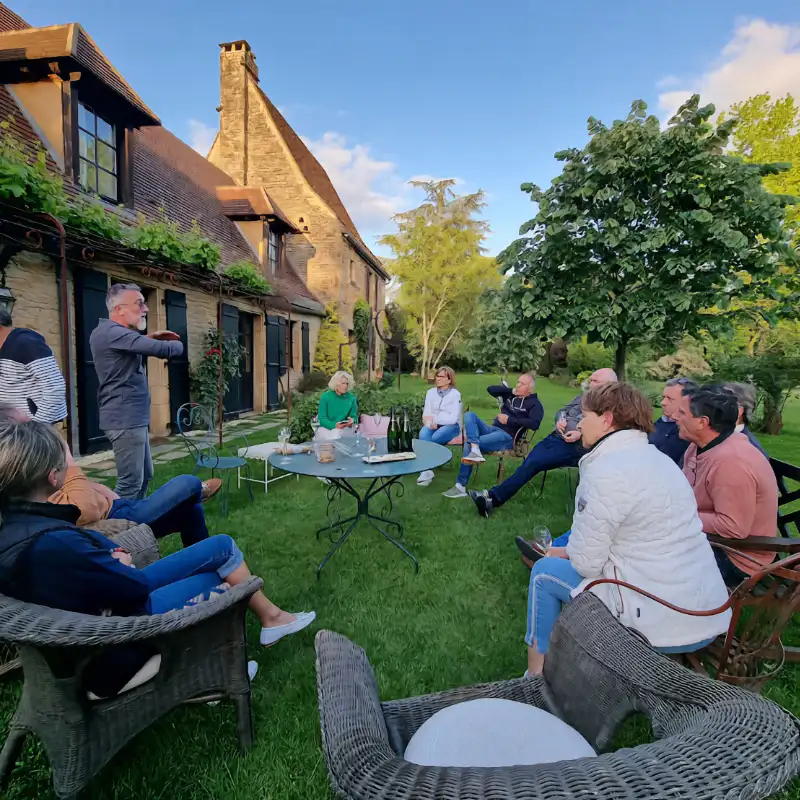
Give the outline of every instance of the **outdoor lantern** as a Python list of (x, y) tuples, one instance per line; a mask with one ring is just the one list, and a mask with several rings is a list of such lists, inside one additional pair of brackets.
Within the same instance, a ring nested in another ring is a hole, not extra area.
[(5, 286), (5, 275), (3, 274), (0, 283), (0, 311), (5, 311), (11, 316), (16, 299), (11, 292), (12, 291)]

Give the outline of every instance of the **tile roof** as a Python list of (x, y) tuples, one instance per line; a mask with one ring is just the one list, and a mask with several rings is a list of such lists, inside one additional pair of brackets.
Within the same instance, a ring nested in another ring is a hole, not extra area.
[(238, 218), (255, 218), (260, 216), (277, 218), (289, 229), (295, 233), (301, 233), (300, 229), (281, 210), (264, 188), (260, 186), (218, 186), (216, 192), (217, 196), (221, 203), (225, 214), (233, 219)]
[[(134, 135), (133, 154), (133, 173), (134, 209), (141, 212), (150, 220), (160, 219), (162, 207), (169, 218), (187, 230), (194, 219), (206, 235), (222, 246), (222, 265), (239, 260), (256, 260), (256, 256), (234, 222), (226, 216), (217, 194), (217, 186), (234, 186), (233, 179), (163, 127), (153, 126), (137, 130)], [(287, 263), (285, 273), (269, 278), (275, 291), (290, 298), (301, 297), (318, 303), (316, 298)]]
[(123, 98), (143, 116), (143, 123), (159, 123), (158, 118), (116, 70), (80, 25), (76, 23), (38, 28), (20, 28), (14, 19), (9, 18), (8, 23), (18, 27), (0, 28), (0, 61), (71, 58)]
[[(142, 213), (149, 220), (161, 219), (161, 207), (170, 218), (186, 231), (195, 219), (204, 234), (221, 246), (223, 265), (239, 260), (255, 260), (256, 256), (234, 222), (226, 217), (216, 193), (217, 186), (234, 186), (232, 178), (164, 128), (158, 125), (135, 130), (132, 135), (133, 210)], [(6, 87), (0, 84), (0, 119), (9, 119), (11, 133), (33, 153), (43, 144)], [(287, 263), (283, 274), (269, 278), (275, 293), (296, 301), (301, 307), (321, 312), (323, 306)], [(0, 2), (0, 31), (17, 30), (26, 23)], [(58, 171), (58, 167), (48, 153), (47, 164), (52, 171)]]
[(371, 259), (383, 269), (380, 260), (371, 252), (359, 233), (334, 187), (326, 171), (313, 155), (297, 133), (296, 133), (259, 85), (255, 84), (278, 130), (285, 142), (291, 154), (310, 186), (333, 211), (338, 218), (345, 232), (351, 234), (361, 245)]
[(23, 30), (30, 27), (28, 23), (18, 15), (5, 6), (4, 4), (0, 3), (0, 31)]

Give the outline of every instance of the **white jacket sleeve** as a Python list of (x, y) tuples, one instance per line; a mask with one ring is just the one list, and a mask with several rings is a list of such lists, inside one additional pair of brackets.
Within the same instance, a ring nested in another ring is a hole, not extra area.
[(432, 406), (432, 400), (433, 394), (435, 394), (437, 390), (434, 388), (430, 389), (426, 392), (423, 413), (423, 418), (428, 417), (434, 418), (434, 414)]
[(571, 533), (567, 546), (567, 554), (570, 562), (577, 572), (585, 578), (596, 578), (603, 576), (603, 569), (609, 559), (611, 547), (620, 527), (621, 522), (627, 514), (627, 505), (626, 498), (612, 489), (616, 481), (617, 475), (604, 475), (604, 481), (582, 481), (578, 488)]

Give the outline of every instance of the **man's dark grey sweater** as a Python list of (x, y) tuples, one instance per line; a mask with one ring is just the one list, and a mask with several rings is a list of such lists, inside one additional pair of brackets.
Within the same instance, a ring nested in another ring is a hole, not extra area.
[(95, 368), (99, 381), (98, 395), (100, 428), (104, 431), (118, 430), (148, 426), (150, 421), (150, 397), (147, 376), (143, 368), (143, 357), (169, 358), (183, 354), (183, 344), (178, 341), (163, 341), (155, 340), (108, 319), (102, 319), (90, 336), (90, 344)]

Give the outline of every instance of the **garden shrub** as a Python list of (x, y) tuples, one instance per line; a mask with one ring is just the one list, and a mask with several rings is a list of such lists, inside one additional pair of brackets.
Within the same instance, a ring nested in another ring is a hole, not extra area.
[(295, 391), (300, 394), (304, 394), (325, 389), (328, 387), (329, 379), (323, 372), (313, 370), (303, 374), (296, 384)]
[[(339, 368), (339, 345), (347, 341), (339, 325), (339, 318), (335, 306), (331, 304), (326, 309), (326, 316), (320, 328), (318, 336), (312, 369), (324, 373), (329, 379)], [(342, 347), (342, 370), (351, 371), (352, 361), (349, 347)]]
[(647, 376), (653, 379), (665, 381), (678, 376), (701, 380), (709, 378), (712, 374), (712, 369), (699, 352), (689, 349), (681, 349), (676, 352), (662, 357), (647, 368)]
[(566, 362), (568, 371), (575, 376), (583, 372), (593, 372), (598, 369), (614, 366), (614, 353), (601, 343), (589, 343), (584, 336), (580, 341), (570, 343), (568, 346)]

